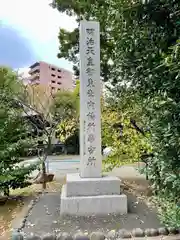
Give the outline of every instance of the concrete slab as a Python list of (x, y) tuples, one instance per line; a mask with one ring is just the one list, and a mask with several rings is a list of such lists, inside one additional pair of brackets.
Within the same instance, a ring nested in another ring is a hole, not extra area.
[(67, 192), (66, 185), (64, 185), (62, 189), (61, 196), (60, 216), (61, 215), (66, 215), (87, 216), (97, 215), (118, 214), (127, 214), (127, 199), (126, 195), (108, 195), (88, 196), (83, 196), (67, 197)]
[(73, 174), (67, 174), (66, 181), (66, 191), (67, 197), (84, 196), (88, 196), (107, 195), (119, 195), (120, 193), (120, 184), (121, 182), (119, 178), (114, 176), (106, 176), (99, 178), (81, 178), (78, 172)]

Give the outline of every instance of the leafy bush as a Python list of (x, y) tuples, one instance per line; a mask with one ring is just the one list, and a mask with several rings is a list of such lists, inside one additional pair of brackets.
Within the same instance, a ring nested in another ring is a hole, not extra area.
[(33, 165), (27, 166), (22, 166), (21, 161), (20, 154), (23, 149), (34, 144), (34, 140), (28, 137), (28, 127), (27, 123), (23, 121), (22, 114), (22, 109), (17, 107), (13, 104), (16, 99), (17, 95), (21, 94), (20, 87), (18, 82), (17, 75), (10, 70), (5, 68), (0, 68), (0, 123), (0, 191), (4, 191), (7, 196), (10, 188), (22, 188), (30, 184), (29, 181), (29, 176), (32, 171), (36, 169), (37, 166)]
[(109, 157), (104, 160), (104, 163), (108, 166), (107, 170), (111, 170), (115, 167), (117, 167), (124, 164), (128, 164), (133, 163), (139, 161), (143, 153), (148, 153), (152, 151), (151, 146), (148, 141), (148, 134), (145, 136), (141, 133), (137, 131), (137, 130), (131, 123), (130, 116), (126, 116), (126, 111), (122, 112), (113, 110), (113, 106), (109, 105), (109, 106), (104, 107), (102, 117), (102, 142), (103, 146), (109, 146), (113, 149), (112, 153)]
[(166, 198), (168, 197), (164, 195), (164, 196), (160, 194), (161, 195), (157, 196), (153, 199), (158, 209), (158, 214), (161, 221), (165, 226), (170, 227), (175, 227), (179, 228), (180, 226), (180, 204), (175, 201), (172, 199)]
[(73, 135), (71, 135), (66, 139), (64, 143), (65, 143), (65, 146), (68, 154), (79, 154), (80, 150), (79, 147), (80, 149), (79, 142), (79, 129), (77, 129), (71, 134)]

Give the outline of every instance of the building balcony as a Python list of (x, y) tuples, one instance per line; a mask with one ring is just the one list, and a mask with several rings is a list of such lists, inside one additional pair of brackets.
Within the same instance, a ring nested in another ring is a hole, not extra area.
[(29, 67), (30, 69), (34, 69), (35, 67), (40, 65), (40, 62), (36, 62)]
[(39, 78), (34, 78), (33, 80), (33, 78), (29, 80), (29, 84), (32, 85), (39, 85), (40, 83), (40, 82)]
[(33, 75), (38, 72), (39, 74), (40, 70), (40, 65), (36, 65), (36, 66), (30, 69), (28, 73), (31, 75)]
[(35, 73), (29, 77), (29, 81), (32, 81), (39, 80), (40, 76), (40, 73), (37, 72)]
[(41, 83), (38, 81), (39, 80), (30, 82), (30, 86), (31, 85), (35, 86), (33, 85), (39, 85)]

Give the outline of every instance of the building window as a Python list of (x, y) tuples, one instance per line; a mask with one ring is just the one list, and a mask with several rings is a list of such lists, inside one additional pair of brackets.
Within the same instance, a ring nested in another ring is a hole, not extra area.
[(59, 70), (58, 68), (58, 72), (61, 72), (60, 68)]
[(59, 80), (61, 77), (62, 76), (58, 76)]
[(54, 80), (52, 80), (51, 83), (56, 83), (56, 81)]
[(57, 76), (55, 74), (51, 74), (52, 78), (53, 77)]
[(55, 90), (55, 87), (50, 88), (53, 90)]
[(59, 85), (63, 84), (61, 82), (57, 82), (58, 86)]
[(52, 67), (51, 70), (54, 71), (55, 71), (55, 68)]

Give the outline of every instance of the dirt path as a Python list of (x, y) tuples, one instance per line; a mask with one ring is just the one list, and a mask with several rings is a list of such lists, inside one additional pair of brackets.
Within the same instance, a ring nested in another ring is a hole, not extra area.
[[(15, 227), (15, 225), (19, 225), (22, 218), (26, 213), (27, 211), (27, 207), (31, 201), (33, 198), (34, 200), (34, 196), (25, 196), (27, 197), (21, 196), (23, 197), (18, 197), (16, 198), (14, 197), (6, 202), (5, 204), (0, 205), (0, 234), (1, 240), (6, 240), (10, 238), (11, 231), (12, 227)], [(15, 222), (14, 223), (14, 224), (11, 223)]]

